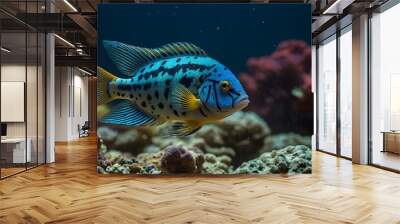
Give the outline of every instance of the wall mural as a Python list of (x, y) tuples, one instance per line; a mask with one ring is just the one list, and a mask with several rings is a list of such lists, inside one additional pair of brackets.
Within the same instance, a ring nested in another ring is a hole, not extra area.
[(308, 5), (294, 4), (100, 4), (98, 10), (98, 65), (97, 102), (99, 147), (97, 169), (98, 173), (139, 174), (163, 174), (167, 175), (186, 174), (284, 174), (311, 173), (311, 137), (313, 130), (313, 98), (311, 90), (311, 10)]

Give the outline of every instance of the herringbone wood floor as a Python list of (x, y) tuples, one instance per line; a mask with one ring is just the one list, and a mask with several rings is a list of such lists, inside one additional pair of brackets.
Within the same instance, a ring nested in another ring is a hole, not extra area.
[(94, 138), (87, 138), (81, 141), (57, 145), (57, 163), (40, 167), (7, 179), (0, 181), (0, 223), (158, 223), (216, 223), (220, 224), (231, 223), (392, 223), (400, 223), (400, 175), (375, 168), (366, 166), (353, 165), (348, 161), (317, 152), (313, 155), (313, 174), (287, 177), (279, 176), (194, 177), (154, 177), (108, 176), (98, 175), (95, 170), (96, 150)]

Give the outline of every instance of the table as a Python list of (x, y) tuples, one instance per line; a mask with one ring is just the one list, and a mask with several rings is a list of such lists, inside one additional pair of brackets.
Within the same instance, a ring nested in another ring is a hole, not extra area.
[(381, 152), (390, 152), (398, 154), (400, 154), (400, 131), (384, 131), (380, 133), (383, 133), (383, 151)]
[[(24, 139), (26, 138), (4, 138), (6, 139), (1, 139), (1, 148), (2, 152), (1, 153), (2, 159), (6, 159), (6, 163), (16, 163), (14, 164), (22, 163), (31, 162), (31, 145), (32, 143), (30, 138)], [(26, 142), (28, 143), (25, 152), (25, 148)]]

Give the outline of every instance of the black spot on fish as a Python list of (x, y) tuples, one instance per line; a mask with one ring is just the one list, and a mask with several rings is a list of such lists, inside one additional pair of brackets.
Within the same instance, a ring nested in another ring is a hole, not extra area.
[(150, 89), (151, 85), (151, 83), (149, 82), (145, 84), (144, 83), (143, 90), (145, 90), (145, 91), (149, 89)]
[(169, 88), (165, 88), (164, 93), (165, 100), (166, 99), (168, 99), (170, 89)]
[(144, 66), (140, 71), (141, 73), (144, 72), (145, 68)]
[(158, 99), (159, 97), (159, 93), (157, 89), (154, 94), (155, 98)]
[(151, 109), (154, 110), (155, 110), (155, 109), (154, 105), (151, 105)]
[(141, 105), (142, 107), (146, 107), (147, 106), (145, 101), (142, 101)]
[(200, 83), (204, 82), (205, 78), (204, 74), (203, 76), (202, 74), (199, 78)]
[(128, 96), (132, 99), (134, 96), (131, 94)]
[(186, 114), (186, 112), (182, 112), (182, 116), (185, 116)]
[(147, 95), (147, 100), (150, 101), (152, 100), (152, 98), (150, 94)]
[(164, 105), (161, 103), (159, 103), (158, 106), (161, 110), (162, 109), (164, 108)]
[(173, 109), (172, 105), (169, 105), (170, 109)]
[(221, 77), (222, 75), (223, 74), (218, 74), (218, 77)]
[(125, 97), (125, 94), (123, 93), (122, 92), (121, 97)]
[(193, 78), (189, 77), (188, 78), (185, 74), (185, 76), (183, 76), (179, 82), (187, 88), (189, 88), (193, 80)]
[(119, 92), (116, 93), (118, 94), (116, 95), (121, 96), (121, 93)]
[(139, 95), (140, 99), (142, 96), (142, 94), (140, 92)]
[(149, 68), (151, 68), (155, 65), (153, 63), (149, 65)]
[(143, 74), (142, 74), (138, 76), (138, 81), (142, 80), (143, 78)]
[(173, 113), (177, 116), (179, 117), (179, 115), (177, 111), (175, 110), (173, 110)]
[(161, 64), (161, 66), (165, 65), (167, 61), (168, 60), (164, 60)]
[(227, 70), (227, 67), (224, 67), (224, 70)]
[(178, 58), (176, 61), (177, 64), (180, 60), (181, 62), (181, 58)]
[(148, 80), (152, 74), (152, 72), (147, 72), (149, 73), (145, 73), (144, 76), (144, 80)]
[(207, 117), (207, 116), (202, 109), (201, 107), (200, 109), (200, 113), (205, 117)]
[(168, 116), (165, 117), (168, 119), (170, 119), (170, 117)]
[(216, 67), (215, 69), (214, 67), (213, 72), (216, 73), (217, 71)]
[(138, 97), (136, 97), (135, 99), (137, 102), (138, 98)]
[(168, 87), (170, 85), (171, 81), (172, 80), (168, 79), (165, 81), (166, 86)]
[(194, 59), (198, 59), (197, 55), (196, 57), (195, 55)]

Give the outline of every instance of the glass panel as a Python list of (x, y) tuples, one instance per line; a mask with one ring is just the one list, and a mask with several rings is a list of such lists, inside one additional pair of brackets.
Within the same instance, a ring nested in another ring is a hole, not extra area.
[(393, 169), (400, 170), (400, 110), (399, 106), (400, 84), (400, 64), (398, 58), (398, 52), (400, 52), (400, 45), (398, 41), (400, 38), (400, 33), (397, 27), (400, 20), (400, 5), (397, 5), (392, 8), (380, 14), (374, 15), (371, 20), (372, 24), (372, 56), (371, 92), (371, 117), (372, 123), (371, 127), (372, 141), (372, 163)]
[(336, 73), (336, 36), (333, 36), (328, 40), (320, 45), (318, 49), (318, 107), (319, 105), (318, 117), (319, 121), (318, 122), (319, 127), (318, 140), (318, 149), (332, 153), (336, 153)]
[(340, 141), (341, 145), (340, 148), (342, 157), (343, 156), (351, 158), (352, 156), (352, 37), (351, 26), (349, 26), (340, 37), (340, 70), (341, 68), (340, 77), (340, 117), (341, 125), (340, 123), (341, 131)]
[(38, 83), (38, 126), (38, 164), (42, 164), (45, 163), (45, 61), (46, 57), (45, 50), (45, 35), (41, 33), (38, 36), (39, 40), (38, 41), (38, 75), (37, 79)]
[(37, 97), (37, 81), (38, 67), (37, 69), (38, 58), (37, 53), (38, 37), (36, 32), (30, 32), (26, 34), (28, 39), (27, 54), (28, 52), (27, 59), (27, 93), (26, 97), (27, 109), (27, 135), (28, 151), (30, 147), (31, 155), (30, 162), (27, 164), (29, 168), (37, 165), (37, 160), (38, 156), (37, 152), (38, 148), (37, 139), (37, 129), (38, 125), (37, 120)]
[(26, 135), (25, 102), (26, 80), (26, 33), (24, 32), (14, 33), (2, 33), (1, 38), (2, 47), (8, 50), (6, 51), (2, 50), (1, 63), (1, 119), (4, 131), (1, 143), (2, 169), (1, 172), (3, 177), (11, 175), (24, 170), (26, 165), (26, 161), (31, 162), (31, 151), (26, 149)]

